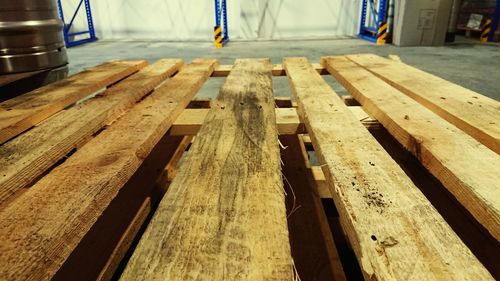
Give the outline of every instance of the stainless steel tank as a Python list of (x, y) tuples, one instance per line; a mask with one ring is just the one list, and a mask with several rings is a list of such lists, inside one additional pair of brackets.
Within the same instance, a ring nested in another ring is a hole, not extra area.
[(54, 68), (67, 64), (67, 59), (66, 50), (62, 34), (63, 24), (59, 17), (56, 0), (0, 0), (0, 74), (23, 72)]

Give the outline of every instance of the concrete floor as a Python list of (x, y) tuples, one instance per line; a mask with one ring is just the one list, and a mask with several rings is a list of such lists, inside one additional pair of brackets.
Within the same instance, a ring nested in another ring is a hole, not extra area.
[[(183, 58), (186, 64), (195, 58), (202, 57), (218, 58), (221, 64), (232, 64), (236, 58), (259, 57), (271, 58), (273, 63), (281, 63), (282, 57), (293, 56), (305, 56), (312, 62), (319, 62), (320, 56), (362, 53), (373, 53), (384, 56), (391, 54), (398, 55), (404, 62), (453, 82), (500, 101), (500, 44), (480, 44), (475, 40), (471, 40), (459, 37), (456, 43), (442, 47), (396, 47), (392, 45), (378, 46), (362, 40), (354, 39), (345, 39), (294, 41), (271, 41), (231, 42), (222, 49), (214, 49), (211, 42), (184, 42), (120, 41), (100, 41), (82, 46), (69, 49), (70, 73), (75, 73), (111, 59), (148, 59), (151, 63), (161, 58)], [(198, 97), (215, 97), (225, 78), (211, 78), (199, 93)], [(290, 96), (290, 91), (286, 77), (273, 77), (275, 96)], [(331, 76), (323, 76), (339, 95), (347, 93)]]

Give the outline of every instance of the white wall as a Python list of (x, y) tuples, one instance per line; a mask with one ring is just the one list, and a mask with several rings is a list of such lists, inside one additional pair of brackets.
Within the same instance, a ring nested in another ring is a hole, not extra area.
[[(348, 36), (356, 35), (359, 27), (360, 0), (227, 0), (228, 7), (229, 31), (231, 39), (273, 39)], [(214, 14), (214, 5), (213, 0), (91, 0), (92, 9), (95, 27), (99, 38), (104, 39), (145, 39), (168, 40), (202, 40), (211, 41), (213, 36)], [(76, 6), (78, 0), (62, 0), (66, 13), (66, 21), (69, 21), (70, 13)], [(86, 24), (82, 16), (75, 21), (75, 26), (78, 31)]]

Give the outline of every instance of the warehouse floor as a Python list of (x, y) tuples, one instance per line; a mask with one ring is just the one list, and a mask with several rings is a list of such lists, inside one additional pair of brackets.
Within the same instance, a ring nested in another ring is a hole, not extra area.
[[(82, 46), (69, 49), (70, 73), (74, 73), (111, 59), (146, 59), (152, 62), (166, 57), (181, 58), (187, 63), (196, 57), (211, 57), (218, 58), (221, 64), (232, 64), (236, 58), (255, 57), (270, 57), (273, 63), (280, 63), (283, 57), (292, 56), (305, 56), (312, 62), (319, 62), (320, 56), (362, 53), (373, 53), (385, 56), (391, 54), (398, 55), (403, 62), (429, 72), (490, 97), (500, 100), (500, 44), (493, 43), (479, 44), (477, 40), (471, 40), (459, 37), (456, 43), (443, 47), (397, 47), (390, 45), (380, 46), (358, 39), (305, 40), (297, 41), (267, 41), (231, 42), (225, 47), (221, 49), (214, 49), (212, 43), (206, 42), (164, 42), (142, 41), (100, 41)], [(225, 78), (213, 78), (208, 81), (197, 96), (204, 97), (215, 97), (220, 86)], [(290, 92), (286, 77), (274, 77), (275, 96), (289, 96)], [(329, 76), (323, 76), (334, 89), (340, 94), (345, 94), (345, 90)]]

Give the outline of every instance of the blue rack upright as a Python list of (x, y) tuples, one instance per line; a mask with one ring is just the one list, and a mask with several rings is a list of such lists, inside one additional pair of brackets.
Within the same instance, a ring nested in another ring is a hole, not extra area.
[[(90, 4), (90, 0), (79, 0), (79, 3), (69, 23), (66, 24), (62, 5), (61, 0), (57, 0), (59, 11), (60, 17), (64, 24), (63, 33), (65, 42), (67, 47), (71, 47), (76, 46), (95, 41), (97, 40), (95, 33), (91, 11)], [(83, 4), (84, 4), (86, 16), (87, 20), (88, 30), (76, 32), (71, 32), (71, 28), (73, 27), (73, 23), (75, 19)], [(89, 35), (87, 38), (75, 40), (75, 36), (83, 35), (87, 34)]]
[(227, 14), (227, 7), (226, 0), (214, 0), (215, 8), (215, 16), (214, 37), (215, 47), (220, 48), (229, 41), (228, 27)]
[[(363, 0), (360, 28), (358, 37), (378, 44), (385, 44), (388, 34), (388, 21), (387, 16), (388, 0)], [(370, 14), (368, 14), (368, 10), (370, 10)]]

